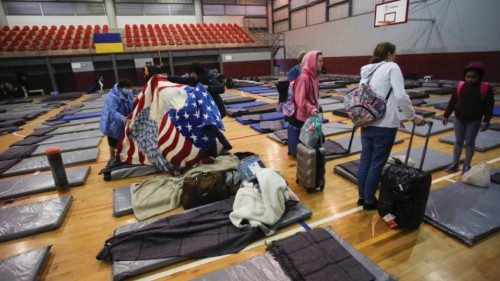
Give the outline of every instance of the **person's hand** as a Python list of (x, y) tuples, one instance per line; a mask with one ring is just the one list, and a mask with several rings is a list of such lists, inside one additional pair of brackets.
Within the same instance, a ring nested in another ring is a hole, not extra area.
[(480, 131), (485, 131), (489, 128), (490, 124), (489, 122), (484, 122), (481, 124)]
[(413, 120), (413, 124), (415, 124), (417, 126), (422, 126), (426, 124), (427, 122), (427, 120), (422, 117), (417, 115)]
[(448, 122), (448, 118), (443, 118), (442, 123), (442, 124), (446, 126)]

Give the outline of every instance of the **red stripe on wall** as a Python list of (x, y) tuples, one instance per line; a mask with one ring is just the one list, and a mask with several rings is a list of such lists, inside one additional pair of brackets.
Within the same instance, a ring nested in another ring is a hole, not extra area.
[(223, 62), (223, 74), (227, 77), (231, 77), (233, 78), (243, 76), (243, 77), (248, 76), (256, 76), (271, 75), (271, 60), (260, 60), (258, 61), (254, 61), (232, 62)]
[[(426, 75), (432, 75), (438, 79), (447, 79), (458, 80), (463, 79), (462, 74), (466, 65), (473, 61), (480, 61), (486, 64), (484, 81), (500, 82), (500, 51), (494, 52), (441, 53), (429, 54), (396, 54), (396, 60), (402, 71), (405, 76), (414, 76), (421, 78)], [(371, 56), (354, 56), (350, 57), (324, 57), (324, 63), (327, 73), (344, 74), (354, 74), (359, 75), (361, 67), (369, 62)], [(285, 60), (276, 60), (276, 64), (280, 66), (280, 71), (286, 72), (297, 63), (295, 59), (289, 59)]]
[(95, 78), (95, 73), (94, 71), (90, 71), (88, 72), (75, 72), (73, 73), (74, 83), (74, 90), (77, 91), (85, 91), (85, 92), (94, 86), (96, 77)]

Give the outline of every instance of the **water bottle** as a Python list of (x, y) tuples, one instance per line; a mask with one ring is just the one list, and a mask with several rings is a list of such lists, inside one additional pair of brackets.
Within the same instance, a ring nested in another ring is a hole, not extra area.
[(59, 147), (48, 147), (45, 152), (51, 169), (55, 185), (57, 191), (66, 191), (69, 187), (68, 181), (65, 170), (60, 151)]

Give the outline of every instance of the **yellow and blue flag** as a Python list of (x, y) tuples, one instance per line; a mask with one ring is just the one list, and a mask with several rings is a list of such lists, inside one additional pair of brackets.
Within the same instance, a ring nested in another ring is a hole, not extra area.
[(123, 52), (123, 46), (120, 33), (94, 33), (94, 40), (96, 53), (110, 53)]

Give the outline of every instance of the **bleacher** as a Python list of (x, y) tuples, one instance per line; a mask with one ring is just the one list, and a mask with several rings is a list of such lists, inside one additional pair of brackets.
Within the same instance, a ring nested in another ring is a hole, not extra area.
[(92, 26), (88, 25), (84, 28), (82, 24), (77, 27), (73, 25), (66, 26), (62, 24), (59, 28), (53, 24), (50, 28), (44, 25), (40, 27), (36, 26), (24, 26), (22, 29), (18, 26), (9, 27), (4, 25), (0, 31), (0, 52), (7, 52), (43, 51), (52, 50), (61, 50), (74, 49), (72, 50), (95, 48), (91, 38), (94, 33), (108, 33), (108, 25), (101, 26), (97, 25)]
[[(155, 24), (125, 25), (124, 29), (113, 31), (122, 33), (122, 40), (125, 51), (130, 52), (165, 49), (163, 50), (210, 48), (241, 47), (248, 47), (257, 45), (256, 40), (245, 30), (237, 24), (225, 23), (195, 24)], [(0, 30), (0, 56), (29, 55), (33, 56), (50, 54), (54, 52), (62, 53), (66, 50), (71, 50), (73, 54), (85, 54), (94, 53), (93, 33), (109, 33), (108, 25), (82, 26), (66, 25), (48, 27), (44, 26), (25, 26), (21, 28), (17, 26), (3, 26)]]

